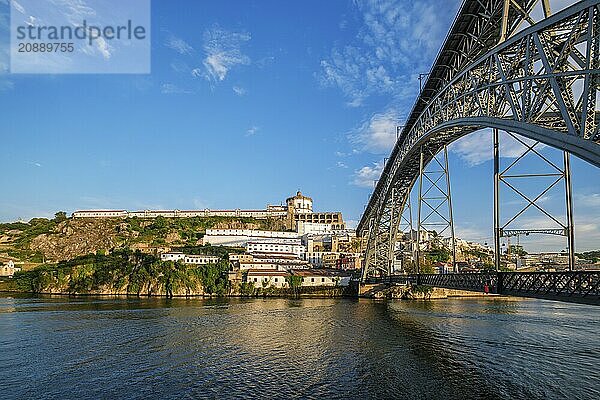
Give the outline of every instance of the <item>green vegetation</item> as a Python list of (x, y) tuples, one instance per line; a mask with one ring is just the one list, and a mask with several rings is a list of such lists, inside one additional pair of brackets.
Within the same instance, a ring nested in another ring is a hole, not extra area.
[(286, 282), (287, 282), (290, 289), (294, 296), (299, 296), (300, 289), (302, 285), (302, 280), (304, 279), (300, 276), (296, 275), (290, 275), (286, 277)]
[(450, 261), (451, 256), (450, 251), (446, 248), (440, 245), (436, 245), (434, 244), (431, 249), (426, 252), (425, 257), (430, 264), (434, 264), (440, 262), (444, 263)]
[(17, 290), (31, 292), (64, 292), (74, 294), (101, 293), (123, 293), (139, 295), (189, 295), (206, 293), (221, 296), (227, 294), (228, 286), (227, 276), (228, 262), (225, 258), (215, 264), (200, 266), (191, 266), (178, 263), (160, 261), (156, 256), (125, 250), (119, 250), (107, 255), (87, 255), (53, 265), (44, 265), (30, 271), (17, 273), (12, 281)]
[(228, 217), (217, 217), (169, 218), (159, 217), (151, 219), (135, 218), (69, 219), (64, 211), (56, 212), (54, 219), (34, 218), (27, 223), (21, 222), (0, 224), (0, 251), (5, 252), (10, 256), (25, 262), (39, 263), (69, 259), (89, 253), (110, 252), (119, 249), (153, 247), (166, 247), (179, 248), (191, 254), (213, 254), (221, 257), (225, 251), (237, 252), (235, 249), (212, 250), (202, 246), (198, 246), (207, 229), (220, 228), (285, 230), (285, 222), (281, 219), (263, 219)]
[(576, 255), (580, 258), (584, 259), (589, 260), (593, 263), (598, 263), (600, 260), (600, 250), (593, 250), (595, 251), (591, 251), (580, 253), (576, 253)]
[(23, 222), (5, 223), (0, 223), (0, 236), (6, 236), (17, 238), (10, 243), (10, 247), (7, 250), (8, 255), (24, 261), (36, 262), (40, 263), (43, 262), (43, 253), (30, 250), (30, 245), (34, 238), (42, 234), (47, 234), (54, 231), (57, 226), (62, 220), (64, 212), (58, 212), (54, 219), (38, 218), (33, 218), (27, 223)]
[(412, 294), (421, 297), (424, 299), (429, 299), (431, 296), (433, 292), (433, 288), (432, 286), (424, 285), (415, 285), (410, 288), (411, 295)]

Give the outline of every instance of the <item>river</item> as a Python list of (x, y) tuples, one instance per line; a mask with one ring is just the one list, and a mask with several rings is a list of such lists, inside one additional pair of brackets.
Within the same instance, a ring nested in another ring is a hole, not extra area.
[(191, 299), (9, 296), (0, 294), (0, 398), (4, 399), (227, 398), (325, 398), (496, 399), (600, 398), (600, 307), (524, 299), (453, 299), (429, 301), (383, 301), (340, 299)]

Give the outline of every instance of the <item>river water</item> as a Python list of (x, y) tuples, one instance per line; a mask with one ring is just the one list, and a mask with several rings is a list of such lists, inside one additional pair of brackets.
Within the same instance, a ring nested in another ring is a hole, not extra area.
[(55, 399), (252, 398), (401, 398), (420, 399), (511, 398), (534, 399), (562, 398), (600, 399), (600, 307), (524, 299), (453, 299), (425, 302), (336, 299), (225, 299), (221, 300), (173, 299), (34, 297), (14, 297), (0, 294), (0, 399), (51, 398)]

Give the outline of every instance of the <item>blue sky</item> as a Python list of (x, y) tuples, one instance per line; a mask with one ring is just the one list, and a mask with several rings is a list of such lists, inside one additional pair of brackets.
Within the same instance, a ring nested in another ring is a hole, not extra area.
[[(359, 219), (383, 160), (393, 145), (396, 124), (401, 123), (411, 108), (418, 91), (418, 73), (428, 71), (459, 6), (459, 1), (276, 1), (152, 1), (152, 73), (147, 75), (13, 75), (8, 71), (8, 0), (0, 0), (0, 137), (2, 160), (0, 179), (0, 222), (51, 215), (56, 211), (95, 208), (133, 209), (262, 208), (268, 203), (279, 203), (298, 189), (315, 198), (315, 210), (340, 210), (351, 223)], [(489, 134), (484, 132), (463, 138), (451, 147), (450, 162), (458, 234), (467, 239), (491, 241), (492, 190)], [(600, 247), (600, 171), (574, 158), (573, 165), (578, 251)], [(563, 240), (539, 238), (531, 250), (561, 249)], [(560, 191), (544, 199), (548, 207), (560, 210), (562, 195)], [(514, 154), (517, 146), (506, 141), (505, 154)], [(505, 196), (506, 210), (516, 206), (513, 198)], [(527, 225), (539, 224), (538, 216), (528, 215)]]

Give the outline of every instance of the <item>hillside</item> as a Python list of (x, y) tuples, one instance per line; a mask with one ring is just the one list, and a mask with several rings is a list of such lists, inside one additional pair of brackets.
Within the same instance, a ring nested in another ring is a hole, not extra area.
[(11, 259), (27, 263), (53, 263), (91, 254), (107, 254), (119, 249), (143, 250), (153, 247), (191, 247), (199, 245), (207, 229), (260, 229), (285, 230), (284, 222), (280, 220), (260, 220), (249, 218), (212, 217), (208, 218), (170, 218), (140, 219), (136, 218), (124, 219), (69, 219), (60, 211), (54, 219), (36, 218), (26, 222), (5, 223), (0, 224), (0, 261)]

